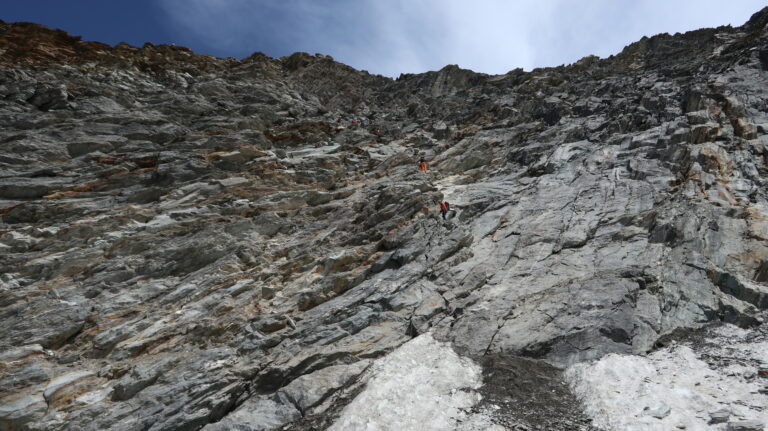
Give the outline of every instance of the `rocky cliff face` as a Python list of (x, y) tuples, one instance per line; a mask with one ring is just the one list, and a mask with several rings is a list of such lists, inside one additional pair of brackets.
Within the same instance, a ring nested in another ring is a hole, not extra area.
[[(483, 366), (469, 365), (456, 387), (480, 396), (455, 401), (445, 427), (459, 429), (593, 429), (557, 370), (611, 354), (646, 354), (674, 330), (724, 322), (759, 331), (768, 304), (768, 8), (744, 25), (645, 38), (608, 59), (586, 58), (570, 66), (490, 76), (448, 66), (439, 71), (390, 79), (360, 72), (320, 55), (297, 54), (277, 60), (258, 54), (242, 60), (213, 58), (173, 46), (111, 46), (88, 42), (34, 24), (0, 24), (0, 429), (251, 430), (355, 429), (360, 423), (344, 407), (379, 386), (396, 358), (424, 358), (440, 369), (464, 362), (433, 353), (449, 347)], [(444, 221), (436, 210), (441, 197), (455, 209)], [(420, 334), (428, 336), (390, 358), (386, 355)], [(430, 172), (420, 173), (415, 162), (421, 153), (429, 159)]]

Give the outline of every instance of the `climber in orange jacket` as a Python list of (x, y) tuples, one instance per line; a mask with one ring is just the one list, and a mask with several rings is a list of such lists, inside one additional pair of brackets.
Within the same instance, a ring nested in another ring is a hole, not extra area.
[(427, 165), (426, 160), (423, 155), (419, 159), (419, 164), (421, 172), (427, 172)]
[(449, 203), (446, 202), (442, 200), (438, 200), (439, 208), (442, 218), (445, 220), (450, 207)]

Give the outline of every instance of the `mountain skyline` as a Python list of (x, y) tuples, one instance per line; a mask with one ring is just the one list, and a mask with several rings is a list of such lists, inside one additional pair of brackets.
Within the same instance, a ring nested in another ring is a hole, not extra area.
[(383, 4), (371, 1), (333, 0), (322, 5), (302, 0), (279, 2), (252, 0), (189, 1), (173, 0), (122, 2), (78, 1), (75, 5), (51, 0), (35, 0), (6, 4), (0, 16), (3, 21), (29, 21), (64, 30), (87, 40), (116, 44), (122, 41), (138, 46), (146, 42), (182, 45), (199, 52), (217, 56), (242, 58), (259, 51), (273, 57), (282, 57), (296, 52), (323, 53), (361, 70), (393, 77), (403, 73), (419, 73), (453, 64), (482, 73), (501, 74), (516, 68), (530, 69), (572, 63), (588, 55), (608, 56), (618, 53), (626, 45), (643, 37), (665, 32), (672, 33), (725, 25), (741, 25), (764, 4), (760, 1), (749, 0), (726, 6), (716, 1), (684, 1), (671, 3), (654, 0), (642, 3), (601, 0), (577, 4), (560, 0), (542, 3), (527, 1), (511, 3), (498, 0), (486, 0), (470, 6), (460, 1), (423, 0), (407, 2), (400, 0)]

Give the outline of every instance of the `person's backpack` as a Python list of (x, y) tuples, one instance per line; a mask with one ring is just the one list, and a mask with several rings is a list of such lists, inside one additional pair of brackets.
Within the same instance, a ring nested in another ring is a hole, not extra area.
[(450, 205), (446, 200), (445, 203), (446, 211), (450, 211)]

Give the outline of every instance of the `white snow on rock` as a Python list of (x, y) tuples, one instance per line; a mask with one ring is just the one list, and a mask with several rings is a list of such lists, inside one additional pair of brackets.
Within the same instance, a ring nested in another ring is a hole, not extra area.
[(442, 431), (450, 430), (473, 431), (504, 431), (501, 427), (491, 423), (490, 419), (481, 415), (472, 415), (466, 411), (480, 401), (481, 397), (476, 391), (482, 384), (482, 372), (480, 367), (469, 359), (460, 357), (445, 343), (436, 342), (429, 334), (424, 334), (405, 344), (385, 357), (376, 361), (371, 368), (371, 375), (364, 390), (343, 410), (340, 417), (329, 431), (374, 431), (397, 430)]
[(738, 343), (746, 335), (746, 331), (730, 325), (716, 330), (718, 337), (709, 345), (696, 352), (686, 345), (672, 345), (645, 356), (610, 354), (597, 361), (572, 365), (564, 374), (574, 392), (584, 403), (586, 412), (594, 421), (594, 425), (605, 429), (625, 431), (702, 430), (728, 430), (728, 423), (710, 424), (710, 415), (722, 410), (730, 412), (730, 423), (754, 419), (768, 425), (768, 409), (766, 405), (766, 396), (758, 392), (766, 384), (754, 375), (754, 366), (736, 365), (713, 369), (701, 359), (704, 352), (711, 357), (739, 358), (741, 363), (761, 363), (768, 358), (768, 347), (763, 343)]

